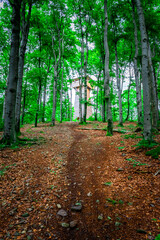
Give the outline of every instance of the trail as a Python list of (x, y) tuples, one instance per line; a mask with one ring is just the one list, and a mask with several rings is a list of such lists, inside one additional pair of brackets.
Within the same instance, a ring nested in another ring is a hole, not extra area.
[(82, 239), (82, 235), (84, 239), (107, 239), (107, 231), (103, 225), (103, 220), (98, 220), (98, 216), (102, 214), (104, 217), (105, 203), (103, 196), (102, 184), (101, 178), (103, 170), (104, 162), (104, 158), (106, 155), (106, 149), (102, 146), (97, 146), (102, 143), (96, 141), (96, 136), (94, 136), (95, 140), (91, 139), (92, 138), (91, 133), (88, 132), (82, 133), (75, 128), (71, 131), (74, 138), (74, 141), (70, 148), (67, 160), (68, 179), (70, 184), (68, 189), (70, 193), (70, 204), (71, 206), (78, 202), (82, 204), (82, 211), (71, 216), (71, 220), (78, 219), (78, 230), (76, 229), (71, 230), (65, 239)]
[[(105, 132), (101, 130), (95, 131), (93, 128), (97, 127), (97, 123), (88, 124), (88, 128), (93, 130), (82, 130), (80, 126), (76, 123), (57, 123), (56, 127), (51, 127), (50, 124), (41, 124), (36, 128), (28, 124), (22, 131), (22, 137), (39, 138), (37, 144), (32, 146), (22, 147), (15, 149), (3, 149), (0, 153), (0, 166), (4, 173), (0, 179), (0, 239), (9, 240), (16, 239), (29, 240), (100, 240), (138, 240), (153, 239), (158, 233), (160, 228), (159, 223), (160, 199), (159, 184), (159, 175), (155, 176), (154, 173), (158, 171), (159, 167), (159, 160), (154, 160), (145, 156), (145, 151), (135, 151), (132, 146), (137, 143), (139, 139), (129, 139), (125, 140), (119, 133), (114, 133), (113, 137), (106, 137)], [(75, 204), (82, 206), (81, 210), (77, 212), (72, 209)], [(66, 216), (58, 216), (59, 210), (64, 210)], [(98, 127), (103, 129), (105, 126), (100, 122)], [(133, 167), (133, 161), (139, 164)], [(74, 222), (73, 229), (70, 224)]]

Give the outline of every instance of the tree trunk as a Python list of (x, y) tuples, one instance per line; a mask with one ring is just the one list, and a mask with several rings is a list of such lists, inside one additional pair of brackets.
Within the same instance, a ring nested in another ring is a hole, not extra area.
[(56, 108), (57, 94), (57, 83), (58, 77), (57, 66), (55, 66), (54, 69), (54, 77), (53, 92), (53, 104), (52, 119), (52, 125), (55, 126), (55, 120), (56, 112)]
[(72, 81), (70, 84), (70, 97), (71, 95), (70, 100), (70, 105), (71, 103), (70, 112), (70, 121), (72, 121)]
[(148, 44), (148, 50), (149, 66), (149, 74), (150, 80), (151, 96), (151, 100), (152, 116), (152, 125), (154, 129), (157, 129), (158, 125), (158, 117), (159, 113), (158, 115), (159, 110), (158, 109), (157, 92), (157, 87), (154, 71), (152, 62), (151, 51), (149, 43)]
[(135, 14), (134, 1), (132, 0), (132, 16), (134, 28), (134, 35), (135, 47), (134, 64), (135, 84), (136, 82), (136, 95), (137, 107), (138, 121), (138, 125), (142, 125), (142, 108), (141, 91), (141, 84), (138, 77), (138, 69), (137, 65), (138, 51), (138, 38), (137, 27), (135, 18)]
[(15, 120), (15, 114), (16, 94), (17, 88), (18, 74), (18, 70), (19, 50), (19, 46), (20, 26), (20, 18), (21, 0), (14, 0), (12, 4), (11, 3), (12, 9), (12, 21), (11, 19), (12, 27), (11, 41), (10, 58), (9, 73), (8, 80), (6, 96), (5, 103), (6, 103), (5, 112), (4, 130), (3, 141), (7, 144), (9, 145), (15, 142), (16, 142)]
[[(41, 91), (42, 86), (41, 71), (41, 55), (39, 58), (39, 88), (38, 92), (37, 105), (36, 113), (35, 120), (35, 127), (37, 127), (38, 120), (39, 110), (40, 103)], [(39, 31), (39, 36), (40, 50), (40, 54), (41, 52), (41, 39), (40, 28)]]
[(44, 124), (45, 120), (45, 112), (46, 98), (46, 91), (47, 83), (47, 79), (45, 79), (44, 87), (43, 96), (43, 106), (42, 117), (42, 121)]
[(27, 81), (25, 85), (23, 100), (22, 111), (22, 118), (21, 122), (22, 126), (24, 123), (25, 109), (26, 101), (27, 89), (26, 91), (27, 85)]
[(85, 101), (84, 106), (84, 110), (83, 121), (86, 122), (87, 114), (87, 73), (88, 57), (88, 32), (86, 32), (86, 59), (84, 65), (84, 103)]
[(17, 86), (16, 103), (16, 122), (15, 129), (16, 127), (16, 132), (19, 133), (20, 131), (20, 122), (21, 104), (22, 86), (23, 75), (24, 65), (24, 61), (26, 49), (28, 38), (30, 22), (30, 18), (31, 14), (32, 3), (29, 4), (29, 12), (27, 18), (27, 22), (25, 19), (25, 11), (26, 3), (22, 2), (22, 38), (19, 52), (19, 56), (18, 73), (18, 81)]
[(117, 86), (118, 91), (119, 107), (119, 125), (122, 126), (123, 126), (123, 120), (122, 105), (122, 100), (121, 96), (122, 90), (120, 81), (119, 72), (118, 56), (117, 51), (117, 42), (115, 39), (115, 50), (116, 66), (116, 70)]
[(128, 93), (127, 104), (128, 102), (127, 114), (126, 121), (130, 120), (129, 119), (130, 111), (130, 95), (131, 81), (131, 62), (129, 65), (129, 82), (128, 89)]
[(107, 5), (107, 0), (104, 0), (104, 9), (105, 19), (104, 36), (104, 40), (105, 58), (105, 64), (104, 69), (105, 73), (104, 80), (104, 86), (105, 100), (107, 108), (107, 112), (108, 128), (108, 134), (111, 135), (113, 134), (113, 126), (112, 115), (111, 108), (110, 95), (109, 80), (110, 82), (109, 67), (109, 51), (107, 35), (108, 29), (108, 22)]
[(64, 59), (63, 57), (62, 71), (61, 85), (60, 94), (60, 123), (62, 123), (63, 117), (62, 109), (63, 97), (63, 82), (64, 68)]
[(144, 129), (143, 136), (144, 134), (144, 139), (150, 142), (151, 140), (152, 142), (152, 128), (151, 117), (150, 100), (149, 81), (148, 56), (148, 51), (147, 34), (146, 29), (144, 16), (143, 11), (140, 0), (136, 0), (136, 3), (139, 20), (141, 36), (142, 55), (142, 73), (143, 91), (143, 96), (144, 114)]

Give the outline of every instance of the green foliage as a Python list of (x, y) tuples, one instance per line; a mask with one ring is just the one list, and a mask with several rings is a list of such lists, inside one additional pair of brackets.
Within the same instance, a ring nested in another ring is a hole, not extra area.
[(160, 234), (158, 234), (155, 238), (155, 240), (160, 240)]
[(127, 134), (122, 137), (125, 139), (133, 138), (132, 139), (142, 138), (142, 136), (139, 136), (135, 134)]
[(151, 156), (156, 159), (158, 159), (160, 154), (160, 146), (158, 146), (158, 147), (146, 152), (147, 157), (148, 156)]
[(129, 161), (133, 167), (140, 166), (148, 165), (149, 164), (143, 163), (142, 163), (139, 161), (137, 161), (131, 158), (127, 158), (129, 159), (126, 159), (126, 161)]
[(145, 148), (151, 148), (157, 145), (158, 144), (154, 141), (151, 142), (147, 140), (142, 139), (144, 140), (139, 141), (137, 145), (134, 145), (138, 148), (136, 149)]

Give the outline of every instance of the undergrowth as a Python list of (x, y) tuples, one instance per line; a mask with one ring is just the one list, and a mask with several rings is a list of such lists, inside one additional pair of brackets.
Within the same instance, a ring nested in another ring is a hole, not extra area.
[(158, 159), (158, 158), (160, 154), (160, 146), (159, 146), (155, 148), (146, 152), (147, 157), (148, 156), (151, 156), (156, 159)]
[[(17, 149), (21, 147), (22, 146), (27, 146), (25, 145), (30, 146), (36, 144), (38, 140), (37, 138), (30, 139), (28, 138), (20, 138), (18, 137), (16, 142), (10, 145), (6, 143), (3, 143), (3, 141), (0, 145), (0, 149), (8, 148), (13, 149)], [(45, 139), (40, 137), (39, 137), (39, 139)]]
[(144, 139), (140, 141), (135, 145), (136, 149), (147, 148), (152, 148), (158, 144), (159, 143), (154, 142), (156, 141), (149, 142), (151, 141), (145, 140)]

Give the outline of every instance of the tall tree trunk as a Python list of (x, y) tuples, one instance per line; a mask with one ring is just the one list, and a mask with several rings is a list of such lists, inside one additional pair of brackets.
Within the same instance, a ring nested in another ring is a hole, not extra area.
[[(37, 101), (37, 106), (35, 118), (35, 127), (37, 127), (38, 120), (39, 110), (40, 104), (41, 90), (42, 86), (41, 71), (41, 56), (40, 56), (38, 62), (39, 60), (39, 87)], [(39, 37), (40, 49), (40, 53), (41, 55), (41, 37), (40, 28), (39, 31)]]
[(84, 110), (83, 121), (86, 122), (87, 114), (87, 73), (88, 57), (88, 33), (86, 28), (86, 57), (84, 65), (84, 103), (85, 101), (84, 106)]
[(105, 73), (104, 80), (104, 87), (105, 99), (107, 107), (107, 111), (108, 129), (108, 134), (111, 135), (113, 134), (113, 124), (111, 108), (110, 95), (110, 89), (109, 84), (110, 80), (109, 69), (109, 53), (108, 40), (107, 36), (108, 28), (108, 22), (107, 5), (107, 0), (104, 0), (104, 9), (105, 19), (104, 36), (104, 40), (105, 58), (105, 64), (104, 69)]
[(117, 46), (117, 42), (115, 39), (115, 50), (116, 66), (116, 71), (117, 85), (118, 91), (119, 107), (119, 125), (122, 126), (123, 126), (123, 120), (122, 105), (122, 100), (121, 95), (122, 91), (120, 79), (119, 74), (119, 68), (118, 59)]
[(157, 87), (154, 71), (152, 61), (151, 51), (149, 43), (148, 44), (148, 50), (149, 66), (149, 73), (150, 81), (151, 95), (151, 99), (152, 115), (152, 125), (154, 129), (157, 129), (158, 125), (158, 117), (159, 113), (158, 115), (159, 109), (158, 111), (157, 91)]
[(142, 125), (142, 108), (141, 91), (141, 85), (138, 75), (138, 68), (137, 64), (138, 52), (138, 38), (137, 27), (135, 17), (135, 9), (134, 0), (132, 0), (132, 16), (134, 28), (134, 35), (135, 47), (134, 64), (134, 71), (136, 87), (136, 95), (137, 107), (138, 121), (138, 125)]
[(21, 123), (23, 126), (24, 122), (25, 110), (26, 101), (27, 89), (27, 82), (26, 80), (24, 91), (23, 101), (22, 110), (22, 116)]
[(71, 103), (70, 110), (70, 121), (72, 121), (72, 81), (70, 84), (70, 105)]
[(40, 103), (41, 91), (42, 86), (41, 81), (41, 77), (39, 77), (39, 87), (37, 101), (37, 106), (35, 118), (35, 127), (37, 127), (38, 120), (39, 110)]
[(129, 119), (130, 111), (130, 95), (131, 81), (131, 62), (129, 65), (129, 80), (128, 91), (127, 104), (128, 102), (127, 114), (126, 121), (130, 120)]
[(54, 77), (53, 92), (53, 104), (52, 119), (52, 125), (55, 126), (55, 120), (56, 112), (56, 108), (57, 94), (57, 83), (58, 77), (57, 66), (55, 66), (54, 69)]
[(60, 27), (59, 29), (58, 25), (56, 21), (57, 30), (59, 41), (59, 50), (58, 57), (57, 57), (54, 47), (54, 38), (52, 35), (52, 47), (55, 60), (54, 69), (54, 75), (53, 92), (53, 101), (52, 118), (52, 125), (55, 126), (56, 109), (57, 93), (57, 83), (59, 74), (61, 67), (61, 61), (62, 47), (63, 37), (63, 33), (61, 37), (60, 32)]
[(3, 141), (9, 145), (15, 142), (16, 142), (15, 120), (15, 114), (16, 94), (17, 88), (18, 74), (18, 70), (19, 50), (19, 46), (20, 26), (20, 18), (21, 0), (15, 0), (11, 2), (12, 10), (12, 21), (11, 19), (12, 27), (11, 41), (10, 58), (9, 73), (8, 80), (6, 96), (5, 103), (6, 103), (5, 112), (4, 130)]
[(46, 98), (46, 93), (47, 83), (47, 79), (45, 79), (44, 85), (43, 98), (43, 106), (42, 117), (42, 121), (44, 124), (45, 120), (45, 112)]
[(101, 68), (100, 67), (97, 81), (97, 87), (96, 96), (96, 100), (95, 113), (95, 121), (97, 121), (98, 117), (98, 105), (99, 91), (99, 84), (101, 72)]
[(144, 134), (144, 139), (148, 141), (152, 141), (152, 128), (151, 117), (150, 100), (149, 81), (149, 75), (148, 70), (149, 72), (148, 65), (148, 50), (147, 35), (145, 21), (143, 11), (140, 0), (136, 0), (136, 3), (139, 20), (141, 36), (142, 55), (142, 73), (143, 91), (143, 96), (144, 114), (144, 129), (143, 136)]
[(62, 69), (62, 75), (61, 82), (60, 97), (60, 123), (62, 123), (63, 117), (62, 109), (63, 97), (63, 83), (64, 69), (64, 57), (63, 59), (62, 62), (63, 60)]
[(18, 81), (17, 85), (16, 102), (16, 111), (15, 109), (16, 115), (16, 126), (15, 124), (16, 132), (19, 133), (20, 131), (20, 123), (21, 105), (22, 85), (23, 75), (24, 65), (24, 61), (26, 49), (28, 38), (30, 23), (31, 11), (32, 5), (32, 1), (29, 5), (29, 10), (27, 18), (27, 20), (26, 21), (25, 17), (26, 19), (25, 14), (26, 3), (24, 2), (22, 2), (22, 29), (21, 27), (22, 33), (22, 38), (19, 52), (19, 56), (18, 73)]

